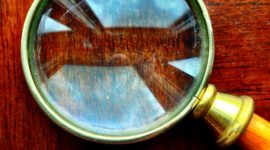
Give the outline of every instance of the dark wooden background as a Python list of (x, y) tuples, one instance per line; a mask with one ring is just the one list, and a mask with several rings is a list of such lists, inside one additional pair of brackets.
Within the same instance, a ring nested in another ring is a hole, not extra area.
[[(194, 120), (187, 118), (178, 125), (166, 133), (151, 140), (137, 144), (117, 146), (111, 146), (92, 143), (75, 137), (64, 131), (47, 118), (37, 105), (30, 93), (25, 82), (21, 66), (20, 51), (20, 43), (21, 33), (25, 17), (32, 1), (22, 0), (0, 0), (0, 149), (98, 149), (105, 148), (109, 149), (113, 148), (118, 149), (183, 149), (206, 150), (217, 149), (215, 145), (214, 140), (206, 126), (199, 120)], [(220, 91), (226, 92), (238, 95), (245, 94), (252, 96), (255, 100), (256, 104), (256, 113), (270, 120), (270, 4), (269, 0), (204, 0), (209, 11), (212, 20), (215, 36), (216, 51), (215, 56), (215, 63), (210, 82), (215, 84)], [(237, 144), (229, 149), (239, 149)]]

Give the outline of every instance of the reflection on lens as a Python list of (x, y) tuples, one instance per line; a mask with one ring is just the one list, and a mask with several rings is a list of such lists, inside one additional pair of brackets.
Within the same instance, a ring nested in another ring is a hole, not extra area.
[(36, 33), (35, 46), (31, 53), (30, 59), (35, 61), (31, 64), (33, 77), (41, 92), (48, 102), (53, 107), (68, 120), (74, 124), (89, 131), (110, 135), (119, 135), (145, 127), (164, 118), (178, 107), (187, 95), (198, 77), (203, 59), (201, 59), (201, 31), (193, 11), (185, 0), (172, 0), (168, 2), (164, 0), (110, 0), (106, 1), (92, 0), (75, 1), (67, 0), (54, 0), (43, 8), (43, 13), (40, 17), (39, 26)]

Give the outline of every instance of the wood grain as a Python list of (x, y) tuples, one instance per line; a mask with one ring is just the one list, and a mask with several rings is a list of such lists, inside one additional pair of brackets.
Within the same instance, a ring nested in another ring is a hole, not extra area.
[[(24, 20), (32, 1), (20, 0), (0, 0), (0, 7), (0, 92), (0, 149), (95, 149), (107, 148), (128, 149), (195, 149), (202, 150), (217, 149), (212, 136), (206, 126), (200, 121), (195, 121), (189, 118), (185, 119), (178, 125), (166, 133), (151, 140), (136, 144), (120, 146), (110, 146), (97, 144), (82, 140), (69, 134), (61, 129), (47, 118), (37, 105), (30, 93), (25, 82), (21, 66), (20, 51), (20, 44), (21, 32)], [(270, 23), (269, 19), (270, 13), (270, 3), (266, 0), (245, 0), (239, 1), (227, 0), (204, 0), (209, 11), (212, 20), (215, 36), (216, 51), (215, 56), (215, 63), (210, 82), (216, 85), (219, 90), (223, 92), (239, 95), (246, 94), (251, 96), (255, 99), (256, 105), (256, 113), (270, 121), (270, 52)], [(237, 145), (229, 149), (239, 149)]]
[[(186, 93), (194, 81), (192, 77), (167, 64), (171, 62), (178, 60), (187, 58), (198, 57), (201, 49), (200, 38), (200, 32), (196, 30), (195, 23), (185, 23), (186, 24), (192, 24), (183, 32), (179, 26), (183, 26), (184, 22), (188, 22), (189, 16), (193, 15), (190, 10), (184, 14), (175, 21), (169, 22), (169, 28), (155, 27), (136, 27), (136, 25), (128, 26), (119, 25), (111, 26), (101, 25), (107, 20), (100, 16), (98, 20), (96, 15), (85, 1), (81, 1), (75, 8), (82, 10), (80, 14), (87, 14), (94, 27), (90, 28), (82, 21), (81, 17), (75, 17), (75, 11), (68, 11), (69, 6), (62, 6), (64, 3), (56, 2), (50, 3), (50, 8), (45, 8), (44, 12), (52, 9), (50, 16), (54, 19), (71, 28), (72, 32), (49, 33), (38, 35), (40, 50), (33, 50), (35, 59), (40, 64), (37, 68), (41, 74), (45, 71), (46, 75), (39, 75), (44, 77), (44, 85), (48, 84), (45, 79), (52, 77), (66, 65), (81, 65), (89, 67), (95, 67), (99, 66), (106, 67), (133, 67), (139, 75), (140, 78), (144, 81), (151, 92), (166, 111), (173, 109), (179, 102)], [(125, 99), (132, 99), (139, 96), (133, 96), (134, 89), (129, 90), (125, 87), (125, 93), (129, 93)], [(106, 83), (107, 89), (111, 86), (116, 87), (115, 83), (107, 80), (111, 78), (110, 76), (101, 80)], [(108, 14), (117, 22), (125, 22), (116, 18), (126, 18), (126, 16)], [(78, 76), (74, 70), (67, 74)], [(89, 87), (89, 84), (82, 83), (80, 87)], [(81, 92), (85, 95), (93, 95), (93, 93)], [(149, 15), (145, 13), (139, 17), (143, 18)], [(140, 22), (136, 19), (131, 19), (131, 22)], [(165, 18), (161, 22), (168, 22)], [(61, 95), (61, 99), (68, 99)], [(66, 75), (62, 75), (61, 78), (64, 79)], [(90, 91), (98, 91), (94, 89)], [(70, 90), (68, 93), (72, 93)]]

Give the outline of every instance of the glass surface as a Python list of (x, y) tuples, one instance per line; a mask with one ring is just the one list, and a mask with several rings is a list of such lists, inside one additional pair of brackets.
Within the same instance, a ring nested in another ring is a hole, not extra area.
[(34, 49), (30, 50), (31, 70), (35, 82), (46, 101), (62, 116), (73, 124), (88, 131), (108, 135), (118, 135), (142, 129), (165, 118), (173, 112), (183, 103), (185, 98), (189, 95), (196, 82), (200, 82), (199, 74), (204, 71), (203, 65), (207, 59), (203, 59), (203, 45), (201, 29), (196, 19), (196, 15), (188, 2), (183, 0), (83, 0), (54, 0), (41, 7), (43, 13), (38, 16), (38, 27), (35, 31)]

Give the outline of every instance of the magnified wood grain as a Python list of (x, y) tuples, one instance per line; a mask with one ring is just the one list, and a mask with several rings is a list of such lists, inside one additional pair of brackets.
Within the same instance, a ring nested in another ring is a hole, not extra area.
[[(196, 79), (192, 76), (169, 64), (173, 62), (193, 58), (199, 58), (201, 54), (202, 40), (200, 36), (201, 31), (197, 23), (194, 19), (192, 10), (188, 9), (185, 12), (177, 14), (177, 17), (170, 21), (160, 15), (158, 19), (157, 25), (151, 26), (152, 19), (145, 19), (152, 15), (150, 11), (144, 11), (144, 6), (137, 7), (142, 13), (133, 13), (130, 15), (125, 15), (125, 11), (120, 15), (110, 11), (105, 15), (110, 17), (112, 21), (111, 25), (106, 24), (107, 20), (105, 16), (98, 16), (98, 12), (94, 12), (94, 7), (92, 8), (86, 1), (82, 1), (75, 5), (68, 1), (57, 1), (49, 4), (49, 8), (44, 8), (44, 13), (39, 26), (36, 43), (36, 49), (33, 50), (33, 58), (29, 58), (36, 61), (38, 71), (37, 79), (41, 77), (42, 83), (47, 87), (49, 83), (54, 84), (58, 84), (59, 80), (54, 81), (50, 81), (65, 65), (93, 67), (109, 67), (112, 69), (118, 67), (130, 67), (135, 69), (138, 74), (139, 79), (145, 83), (146, 87), (165, 111), (168, 112), (174, 110), (186, 95)], [(74, 76), (73, 80), (65, 82), (74, 85), (78, 84), (85, 90), (79, 91), (67, 91), (73, 95), (80, 94), (86, 97), (93, 94), (102, 92), (98, 89), (93, 89), (89, 88), (89, 83), (81, 82), (77, 83), (80, 78), (87, 78), (90, 74), (85, 77), (78, 75), (85, 74), (85, 71), (80, 72), (73, 71), (61, 74), (60, 79), (67, 79), (67, 76)], [(56, 32), (51, 33), (43, 27), (52, 20), (71, 29), (66, 31)], [(123, 81), (119, 80), (116, 83), (108, 81), (113, 77), (107, 75), (102, 81), (106, 89), (110, 87), (116, 87), (123, 88)], [(70, 99), (74, 101), (84, 101), (88, 102), (96, 99), (101, 100), (102, 98), (97, 98), (77, 99), (72, 97), (68, 94), (64, 94), (59, 99), (54, 97), (54, 101), (66, 101)], [(132, 100), (141, 99), (142, 95), (132, 95), (138, 86), (129, 89), (125, 88), (120, 90), (128, 95), (125, 99)], [(62, 93), (66, 90), (60, 86), (51, 92), (49, 87), (42, 90), (49, 95), (61, 95), (57, 90), (58, 88)], [(149, 5), (158, 16), (159, 6)], [(126, 103), (118, 97), (120, 96), (109, 96), (114, 98), (114, 100), (118, 99), (119, 103)], [(145, 103), (141, 103), (145, 109), (148, 98), (143, 98)], [(102, 9), (105, 9), (106, 3), (101, 3)], [(198, 70), (195, 65), (189, 70)], [(116, 77), (124, 76), (115, 72)], [(100, 74), (91, 75), (96, 79)], [(103, 92), (101, 95), (109, 94), (111, 92)], [(138, 1), (140, 5), (144, 4), (144, 1)], [(126, 20), (130, 20), (128, 24), (124, 24)], [(94, 105), (97, 113), (99, 108)], [(140, 19), (133, 19), (139, 15)], [(163, 11), (163, 16), (168, 11)], [(127, 6), (132, 10), (133, 6)], [(165, 27), (162, 23), (168, 24)], [(90, 84), (94, 83), (89, 79)], [(182, 4), (187, 4), (183, 0)], [(140, 117), (142, 121), (145, 118)], [(105, 10), (110, 10), (110, 7)], [(143, 23), (140, 23), (144, 18)], [(140, 103), (139, 101), (134, 103)], [(66, 110), (66, 106), (63, 106)]]

